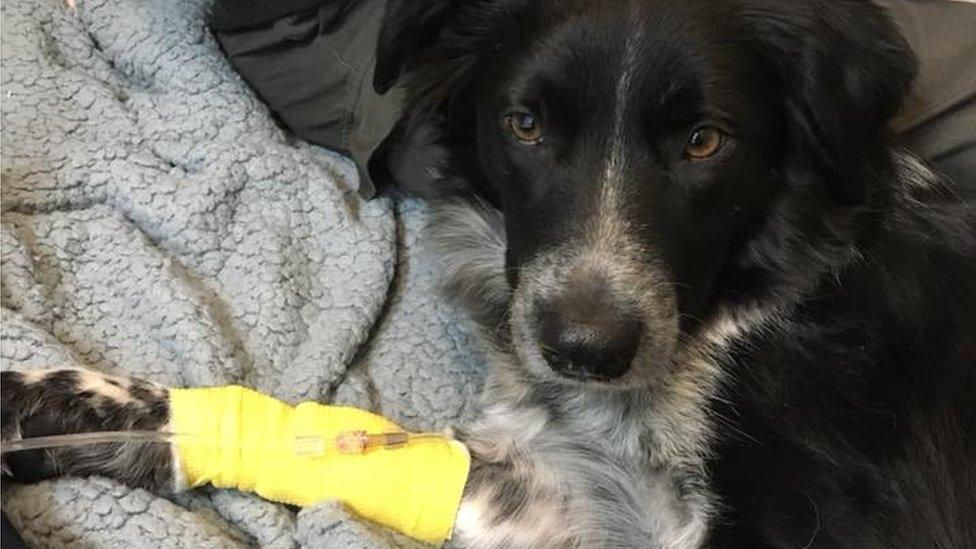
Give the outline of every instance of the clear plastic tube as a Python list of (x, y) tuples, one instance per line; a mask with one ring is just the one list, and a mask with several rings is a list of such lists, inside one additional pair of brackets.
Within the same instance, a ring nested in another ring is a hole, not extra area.
[(13, 452), (83, 445), (128, 442), (156, 442), (167, 443), (175, 441), (177, 434), (161, 431), (104, 431), (32, 437), (24, 439), (4, 441), (0, 444), (0, 454)]
[[(395, 449), (411, 444), (444, 439), (445, 435), (437, 433), (411, 433), (399, 431), (379, 433), (368, 433), (364, 431), (349, 431), (340, 433), (333, 438), (316, 435), (303, 435), (294, 437), (291, 450), (297, 455), (308, 457), (319, 457), (329, 454), (361, 454), (376, 449)], [(200, 435), (162, 431), (132, 430), (134, 431), (105, 431), (43, 436), (0, 442), (0, 454), (23, 451), (96, 444), (136, 442), (161, 443), (173, 443), (180, 439), (200, 437)]]

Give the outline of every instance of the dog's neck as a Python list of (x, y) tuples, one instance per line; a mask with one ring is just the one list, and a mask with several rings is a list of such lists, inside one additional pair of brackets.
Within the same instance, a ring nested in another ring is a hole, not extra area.
[(482, 395), (483, 412), (466, 433), (472, 437), (464, 439), (479, 458), (518, 470), (522, 468), (533, 471), (525, 482), (551, 482), (558, 486), (590, 486), (596, 481), (610, 500), (604, 503), (612, 507), (628, 501), (635, 504), (629, 515), (649, 529), (647, 535), (660, 547), (698, 547), (705, 534), (714, 505), (705, 471), (704, 459), (710, 431), (704, 405), (674, 402), (660, 396), (651, 388), (611, 389), (537, 381), (525, 378), (511, 354), (493, 349), (488, 352), (489, 372)]

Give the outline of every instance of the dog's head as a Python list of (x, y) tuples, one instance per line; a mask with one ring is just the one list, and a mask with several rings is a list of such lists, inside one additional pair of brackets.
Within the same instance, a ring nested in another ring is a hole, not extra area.
[(651, 383), (674, 368), (685, 347), (743, 321), (747, 312), (787, 302), (845, 259), (870, 225), (871, 214), (884, 199), (888, 157), (883, 133), (914, 73), (914, 57), (885, 14), (870, 2), (850, 0), (656, 0), (650, 1), (392, 0), (380, 36), (374, 85), (382, 91), (399, 80), (407, 90), (408, 126), (433, 135), (444, 159), (423, 192), (477, 194), (501, 210), (507, 239), (505, 266), (511, 293), (507, 318), (512, 342), (528, 372), (535, 376), (624, 386)]

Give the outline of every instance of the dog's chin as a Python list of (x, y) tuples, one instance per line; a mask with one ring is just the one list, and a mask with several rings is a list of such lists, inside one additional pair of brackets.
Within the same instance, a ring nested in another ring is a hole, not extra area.
[(633, 368), (620, 377), (609, 379), (596, 376), (567, 374), (555, 371), (545, 363), (540, 364), (534, 361), (528, 362), (523, 360), (522, 365), (532, 379), (542, 383), (549, 383), (567, 387), (573, 387), (582, 390), (617, 390), (621, 391), (637, 389), (646, 389), (650, 390), (659, 385), (661, 380), (659, 375), (643, 373)]
[(580, 390), (607, 390), (612, 391), (617, 390), (621, 391), (637, 389), (650, 389), (655, 386), (655, 382), (629, 372), (618, 378), (608, 379), (597, 377), (567, 375), (550, 370), (549, 382), (563, 386), (574, 387)]

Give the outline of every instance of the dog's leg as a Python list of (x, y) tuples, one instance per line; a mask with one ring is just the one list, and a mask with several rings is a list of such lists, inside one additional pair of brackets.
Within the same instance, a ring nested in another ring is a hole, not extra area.
[(583, 546), (573, 527), (566, 523), (571, 505), (569, 499), (556, 493), (541, 489), (530, 478), (521, 478), (513, 463), (485, 461), (475, 454), (472, 461), (472, 468), (458, 514), (452, 539), (454, 546), (463, 548), (496, 549), (506, 548), (519, 549), (575, 548)]
[[(479, 429), (459, 431), (459, 437), (470, 449), (472, 456), (471, 470), (456, 520), (453, 541), (456, 546), (484, 549), (544, 549), (662, 547), (651, 535), (639, 494), (640, 477), (599, 448), (576, 443), (571, 436), (553, 427), (529, 440), (494, 429)], [(481, 422), (481, 428), (491, 422)]]
[[(0, 391), (2, 395), (2, 441), (40, 436), (101, 431), (130, 430), (165, 431), (170, 416), (169, 393), (165, 387), (141, 380), (116, 377), (79, 369), (14, 371), (0, 373)], [(103, 443), (6, 453), (3, 457), (3, 475), (18, 481), (29, 482), (62, 475), (99, 475), (115, 479), (130, 486), (148, 489), (158, 493), (170, 493), (178, 488), (174, 472), (174, 459), (171, 444), (163, 442), (126, 442), (122, 443)]]

